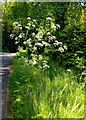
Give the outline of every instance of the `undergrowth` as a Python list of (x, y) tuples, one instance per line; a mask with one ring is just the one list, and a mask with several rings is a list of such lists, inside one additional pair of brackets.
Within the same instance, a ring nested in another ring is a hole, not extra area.
[(51, 61), (49, 63), (50, 68), (45, 69), (39, 68), (36, 66), (29, 65), (27, 60), (25, 59), (27, 58), (15, 58), (13, 63), (11, 77), (11, 87), (12, 105), (12, 117), (15, 118), (22, 118), (26, 119), (31, 118), (83, 118), (84, 116), (84, 83), (80, 82), (78, 83), (74, 73), (73, 70), (67, 70), (61, 67), (58, 67), (57, 63), (55, 63)]

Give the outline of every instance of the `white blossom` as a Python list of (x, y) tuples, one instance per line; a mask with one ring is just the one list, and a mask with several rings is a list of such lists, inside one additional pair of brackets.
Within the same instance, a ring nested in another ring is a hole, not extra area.
[(18, 37), (15, 37), (15, 40), (18, 40)]
[(36, 22), (35, 18), (34, 20), (33, 18), (33, 22)]
[(10, 38), (13, 39), (14, 38), (14, 34), (10, 34)]
[(30, 16), (29, 18), (28, 16), (27, 20), (31, 20)]
[(44, 45), (41, 43), (37, 43), (34, 45), (42, 47)]
[(63, 52), (64, 52), (64, 49), (61, 47), (59, 47), (58, 51)]
[(18, 22), (14, 22), (13, 25), (18, 25), (19, 23)]
[(31, 26), (31, 23), (27, 23), (28, 26)]
[(65, 50), (67, 50), (67, 46), (63, 45), (65, 46), (63, 46)]
[(46, 20), (52, 20), (52, 18), (51, 17), (47, 17)]
[(18, 41), (16, 41), (15, 44), (18, 44)]
[(71, 72), (71, 69), (67, 69), (67, 72)]
[(32, 36), (35, 36), (35, 33), (32, 33)]
[(56, 24), (57, 29), (60, 28), (60, 25), (58, 24)]
[(19, 27), (20, 30), (22, 30), (22, 27)]
[(42, 60), (43, 58), (43, 56), (41, 55), (39, 55), (39, 60)]
[(30, 27), (29, 26), (25, 26), (26, 29), (30, 29)]
[(36, 63), (38, 62), (34, 60), (32, 63), (34, 65), (38, 64)]
[(34, 24), (31, 26), (35, 28), (36, 27)]
[(47, 35), (51, 35), (51, 33), (49, 32), (47, 32)]
[(50, 27), (54, 30), (56, 30), (56, 26), (54, 26)]
[(23, 44), (26, 44), (26, 41), (24, 41)]
[(23, 38), (25, 34), (24, 33), (19, 33), (21, 34), (17, 37), (22, 38)]

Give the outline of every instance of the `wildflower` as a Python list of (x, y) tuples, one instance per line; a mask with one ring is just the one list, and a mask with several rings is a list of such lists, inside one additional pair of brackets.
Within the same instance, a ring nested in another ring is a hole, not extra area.
[(18, 28), (21, 30), (22, 30), (22, 27)]
[(41, 43), (36, 43), (35, 45), (42, 47), (44, 45)]
[(31, 26), (31, 23), (27, 23), (28, 26)]
[(42, 60), (43, 56), (41, 55), (39, 55), (39, 60)]
[(63, 52), (64, 52), (64, 49), (61, 47), (59, 47), (58, 51)]
[(14, 38), (14, 34), (11, 34), (10, 37), (12, 40)]
[(33, 51), (36, 51), (37, 49), (37, 47), (33, 47)]
[(71, 70), (69, 69), (67, 69), (67, 72), (71, 72)]
[(51, 38), (55, 40), (56, 38), (56, 36), (51, 36), (53, 37)]
[(39, 32), (38, 34), (42, 36), (43, 34), (43, 32)]
[(33, 59), (32, 65), (36, 65), (38, 63), (34, 60)]
[(44, 60), (42, 64), (43, 64), (43, 68), (49, 68), (51, 66), (49, 66), (47, 61)]
[(52, 33), (48, 32), (47, 35), (50, 35)]
[(54, 45), (57, 46), (59, 45), (59, 43), (56, 39)]
[(35, 18), (34, 20), (33, 18), (33, 22), (36, 22)]
[(32, 36), (35, 36), (35, 33), (32, 33)]
[(63, 45), (65, 46), (63, 46), (65, 50), (67, 50), (67, 46)]
[(47, 17), (46, 20), (52, 20), (52, 18), (51, 17)]
[(18, 44), (18, 41), (16, 41), (15, 44)]
[(25, 26), (26, 29), (30, 29), (30, 27), (29, 26)]
[(21, 34), (17, 37), (22, 38), (23, 38), (25, 34), (24, 33), (19, 33)]
[(30, 38), (27, 40), (31, 41), (33, 39)]
[(58, 43), (61, 45), (64, 43), (60, 42)]
[(15, 37), (15, 40), (18, 40), (18, 37)]
[(26, 41), (24, 41), (23, 44), (26, 44)]
[(20, 24), (18, 22), (14, 22), (13, 25), (14, 26)]
[(31, 54), (31, 56), (34, 56), (34, 54)]
[(56, 24), (57, 29), (60, 28), (60, 25), (58, 24)]
[(54, 26), (50, 27), (54, 30), (56, 30), (56, 26)]
[(43, 62), (44, 65), (44, 63), (48, 63), (45, 59)]
[(31, 26), (35, 28), (36, 27), (34, 24)]
[(49, 68), (49, 65), (46, 64), (42, 67), (45, 68)]
[(27, 20), (31, 20), (30, 16), (29, 18), (28, 16)]

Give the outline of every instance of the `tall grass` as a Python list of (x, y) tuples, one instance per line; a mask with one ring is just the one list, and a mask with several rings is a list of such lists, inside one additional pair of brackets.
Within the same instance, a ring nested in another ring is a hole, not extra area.
[(83, 118), (84, 116), (84, 84), (82, 83), (78, 83), (76, 77), (75, 79), (73, 71), (69, 72), (65, 69), (61, 67), (57, 67), (59, 66), (52, 62), (50, 62), (50, 68), (47, 70), (43, 71), (42, 69), (35, 67), (29, 65), (25, 58), (16, 59), (14, 61), (13, 66), (11, 67), (13, 67), (11, 75), (11, 87), (12, 105), (12, 117), (17, 118), (60, 118)]

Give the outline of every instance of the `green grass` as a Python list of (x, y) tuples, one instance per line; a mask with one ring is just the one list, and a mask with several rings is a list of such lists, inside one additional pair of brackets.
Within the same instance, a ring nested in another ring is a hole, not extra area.
[(12, 108), (12, 117), (15, 118), (27, 118), (25, 119), (32, 118), (83, 118), (84, 116), (84, 84), (80, 82), (79, 84), (74, 76), (75, 75), (73, 71), (69, 72), (67, 72), (67, 70), (61, 67), (59, 67), (54, 63), (51, 60), (50, 65), (50, 69), (45, 71), (29, 65), (25, 58), (19, 58), (21, 59), (15, 58), (13, 63), (11, 77), (11, 86)]

